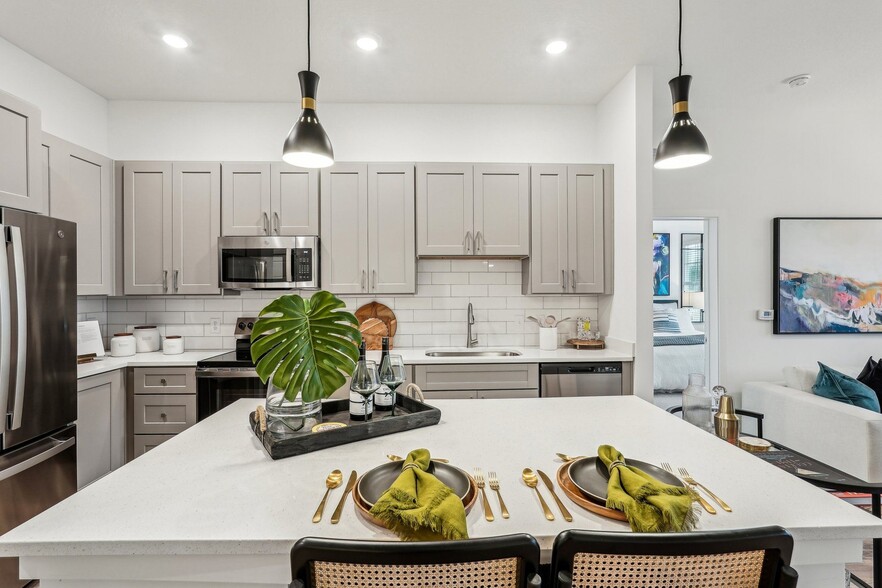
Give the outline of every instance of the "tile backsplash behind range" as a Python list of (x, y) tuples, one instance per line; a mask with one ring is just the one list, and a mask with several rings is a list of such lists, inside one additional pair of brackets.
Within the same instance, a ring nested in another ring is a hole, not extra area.
[[(466, 339), (466, 307), (471, 302), (474, 308), (475, 322), (472, 332), (478, 335), (478, 346), (538, 346), (538, 326), (525, 318), (529, 315), (554, 314), (557, 318), (587, 316), (596, 324), (598, 300), (596, 295), (548, 296), (525, 296), (521, 294), (521, 262), (517, 260), (418, 260), (417, 293), (412, 295), (341, 296), (350, 312), (375, 299), (394, 309), (399, 324), (394, 345), (400, 347), (464, 346)], [(243, 291), (240, 295), (214, 296), (136, 297), (78, 297), (78, 320), (98, 320), (106, 340), (115, 332), (130, 331), (134, 325), (156, 324), (164, 335), (183, 335), (186, 349), (228, 349), (234, 346), (233, 332), (236, 319), (241, 316), (255, 315), (272, 299), (283, 293), (276, 291)], [(559, 326), (559, 339), (562, 344), (575, 333), (574, 321)], [(220, 334), (211, 333), (211, 319), (220, 319)]]

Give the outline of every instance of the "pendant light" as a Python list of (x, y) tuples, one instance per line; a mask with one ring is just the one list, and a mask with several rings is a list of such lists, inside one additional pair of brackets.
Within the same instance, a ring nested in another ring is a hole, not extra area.
[(289, 132), (284, 144), (282, 158), (286, 162), (296, 166), (308, 168), (321, 168), (331, 166), (334, 162), (333, 147), (316, 114), (316, 99), (319, 76), (311, 71), (311, 13), (310, 0), (307, 0), (307, 33), (308, 55), (307, 70), (298, 73), (302, 96), (301, 103), (302, 113)]
[(679, 28), (678, 37), (679, 71), (678, 76), (669, 81), (673, 105), (673, 118), (656, 151), (654, 167), (658, 169), (675, 169), (689, 167), (704, 163), (711, 159), (707, 142), (688, 112), (688, 97), (692, 75), (682, 75), (682, 0), (679, 0)]

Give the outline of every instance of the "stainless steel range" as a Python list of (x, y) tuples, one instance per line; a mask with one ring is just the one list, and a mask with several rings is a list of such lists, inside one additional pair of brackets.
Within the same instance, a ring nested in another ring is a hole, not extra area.
[(198, 397), (198, 419), (202, 420), (214, 413), (242, 398), (266, 399), (266, 385), (262, 383), (258, 376), (250, 355), (252, 329), (257, 318), (253, 317), (242, 317), (237, 320), (235, 331), (236, 349), (228, 353), (198, 362), (196, 370)]

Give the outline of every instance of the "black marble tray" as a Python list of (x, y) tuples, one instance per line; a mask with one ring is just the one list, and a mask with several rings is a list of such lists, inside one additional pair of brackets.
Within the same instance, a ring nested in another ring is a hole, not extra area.
[(260, 432), (255, 412), (250, 413), (249, 420), (252, 430), (272, 459), (279, 459), (307, 453), (366, 439), (438, 424), (440, 420), (441, 413), (439, 409), (397, 393), (394, 411), (385, 412), (375, 410), (371, 421), (349, 421), (349, 399), (322, 402), (321, 422), (341, 422), (348, 426), (314, 433), (310, 430), (281, 437), (265, 432)]

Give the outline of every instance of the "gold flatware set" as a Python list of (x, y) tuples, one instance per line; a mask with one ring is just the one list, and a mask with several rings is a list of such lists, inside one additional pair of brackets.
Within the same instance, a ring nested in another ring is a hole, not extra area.
[(731, 507), (706, 487), (698, 482), (689, 475), (688, 471), (684, 468), (678, 468), (679, 477), (673, 470), (669, 463), (663, 461), (661, 465), (663, 469), (676, 476), (680, 479), (692, 489), (701, 505), (708, 513), (713, 514), (717, 513), (716, 509), (705, 499), (701, 495), (698, 491), (699, 487), (720, 506), (725, 512), (732, 512)]
[[(317, 523), (321, 521), (326, 502), (329, 495), (332, 490), (340, 486), (343, 480), (343, 473), (338, 469), (334, 469), (327, 477), (325, 481), (326, 491), (313, 516), (312, 522)], [(341, 517), (344, 506), (348, 496), (354, 487), (357, 480), (357, 473), (354, 469), (350, 474), (348, 480), (344, 489), (344, 493), (332, 515), (331, 520), (331, 524), (337, 524)]]

